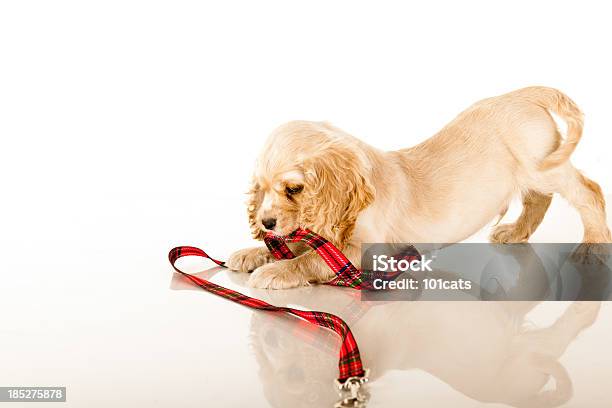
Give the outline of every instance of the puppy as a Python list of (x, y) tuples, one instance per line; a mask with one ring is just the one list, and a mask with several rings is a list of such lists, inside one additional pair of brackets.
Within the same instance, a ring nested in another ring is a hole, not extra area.
[[(612, 239), (606, 221), (604, 198), (600, 186), (573, 167), (569, 159), (582, 135), (583, 114), (571, 99), (557, 90), (544, 87), (529, 87), (478, 102), (467, 109), (431, 138), (414, 147), (387, 152), (375, 148), (327, 123), (294, 121), (281, 126), (272, 133), (257, 161), (248, 207), (249, 220), (254, 238), (262, 239), (267, 230), (284, 236), (299, 227), (311, 229), (331, 241), (359, 268), (360, 262), (360, 244), (373, 242), (448, 243), (461, 241), (478, 231), (498, 215), (504, 215), (512, 198), (520, 194), (523, 204), (522, 213), (514, 223), (497, 225), (489, 237), (495, 243), (525, 242), (540, 224), (551, 202), (553, 193), (559, 193), (579, 212), (584, 228), (583, 243), (609, 243)], [(275, 261), (264, 246), (237, 251), (229, 258), (228, 267), (238, 271), (253, 271), (248, 283), (253, 287), (281, 289), (328, 281), (335, 276), (316, 252), (293, 248), (302, 254), (291, 260)], [(557, 115), (568, 124), (564, 141), (550, 113)]]

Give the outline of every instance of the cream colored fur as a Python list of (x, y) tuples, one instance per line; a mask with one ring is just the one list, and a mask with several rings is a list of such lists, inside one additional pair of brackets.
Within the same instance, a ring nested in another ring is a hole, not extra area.
[[(326, 123), (319, 122), (293, 121), (281, 126), (272, 133), (258, 159), (250, 194), (249, 217), (254, 237), (261, 240), (265, 230), (262, 219), (276, 218), (275, 233), (286, 234), (299, 227), (308, 228), (327, 238), (342, 250), (357, 267), (360, 263), (360, 244), (366, 242), (451, 243), (461, 241), (478, 231), (498, 215), (504, 214), (513, 196), (523, 195), (524, 211), (515, 223), (498, 225), (490, 236), (493, 242), (525, 242), (541, 221), (554, 193), (558, 193), (577, 209), (584, 225), (583, 242), (588, 243), (612, 242), (605, 220), (605, 205), (601, 189), (572, 166), (569, 159), (582, 134), (582, 114), (573, 101), (557, 90), (544, 87), (529, 87), (478, 102), (467, 109), (431, 138), (414, 147), (388, 152), (379, 150)], [(312, 251), (305, 251), (295, 259), (273, 262), (264, 247), (240, 250), (229, 258), (228, 267), (242, 271), (254, 271), (249, 281), (252, 286), (263, 288), (286, 288), (327, 281), (334, 276), (321, 259)], [(567, 123), (567, 136), (562, 140), (551, 111)]]

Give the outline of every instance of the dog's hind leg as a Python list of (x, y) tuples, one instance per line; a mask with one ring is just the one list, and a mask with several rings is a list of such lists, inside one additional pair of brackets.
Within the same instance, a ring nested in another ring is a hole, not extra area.
[(608, 243), (612, 242), (612, 237), (606, 221), (606, 212), (604, 196), (600, 187), (597, 183), (585, 176), (568, 163), (556, 170), (549, 172), (549, 181), (556, 185), (557, 191), (579, 212), (584, 228), (583, 242), (588, 243)]
[(523, 195), (523, 208), (522, 212), (516, 221), (510, 224), (502, 224), (495, 227), (489, 238), (492, 243), (509, 243), (526, 242), (543, 220), (545, 214), (550, 205), (552, 199), (552, 195), (543, 194), (530, 189), (528, 192)]

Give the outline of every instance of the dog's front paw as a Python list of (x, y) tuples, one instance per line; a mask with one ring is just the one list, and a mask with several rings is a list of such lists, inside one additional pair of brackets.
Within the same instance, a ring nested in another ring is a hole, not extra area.
[(268, 289), (284, 289), (309, 285), (308, 281), (297, 271), (286, 262), (279, 261), (277, 262), (268, 264), (261, 266), (255, 270), (248, 280), (248, 285), (255, 288)]
[(231, 254), (225, 265), (232, 270), (243, 272), (250, 272), (261, 266), (273, 261), (274, 259), (268, 249), (264, 247), (256, 247), (254, 248), (248, 248), (237, 251)]

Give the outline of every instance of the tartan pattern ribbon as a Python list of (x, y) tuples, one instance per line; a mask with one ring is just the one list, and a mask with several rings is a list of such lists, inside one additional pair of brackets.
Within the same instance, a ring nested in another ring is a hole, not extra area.
[[(182, 271), (175, 264), (178, 259), (185, 256), (197, 256), (207, 258), (223, 268), (226, 263), (211, 257), (204, 251), (196, 247), (188, 246), (180, 246), (172, 249), (169, 253), (169, 260), (173, 268), (196, 285), (205, 290), (231, 301), (254, 309), (272, 312), (281, 312), (293, 315), (313, 324), (329, 329), (339, 335), (342, 341), (339, 356), (339, 374), (338, 381), (343, 382), (352, 377), (363, 377), (365, 373), (356, 341), (349, 327), (343, 319), (331, 313), (316, 311), (307, 311), (285, 307), (275, 306), (263, 301), (213, 283)], [(266, 234), (264, 240), (269, 250), (276, 259), (292, 259), (296, 257), (286, 243), (302, 242), (314, 250), (326, 263), (337, 276), (326, 284), (357, 289), (367, 289), (368, 285), (364, 283), (363, 273), (350, 262), (346, 256), (331, 243), (319, 235), (307, 229), (299, 229), (286, 236), (279, 236), (272, 233)], [(412, 255), (415, 259), (420, 256), (417, 252)]]
[(314, 250), (325, 262), (336, 275), (332, 280), (325, 284), (348, 287), (361, 290), (364, 286), (364, 281), (362, 271), (355, 267), (338, 248), (321, 236), (307, 229), (298, 229), (286, 236), (279, 236), (269, 232), (264, 236), (264, 241), (271, 253), (277, 260), (284, 259), (291, 259), (295, 257), (289, 248), (286, 243), (289, 242), (293, 243), (298, 242), (305, 244)]

